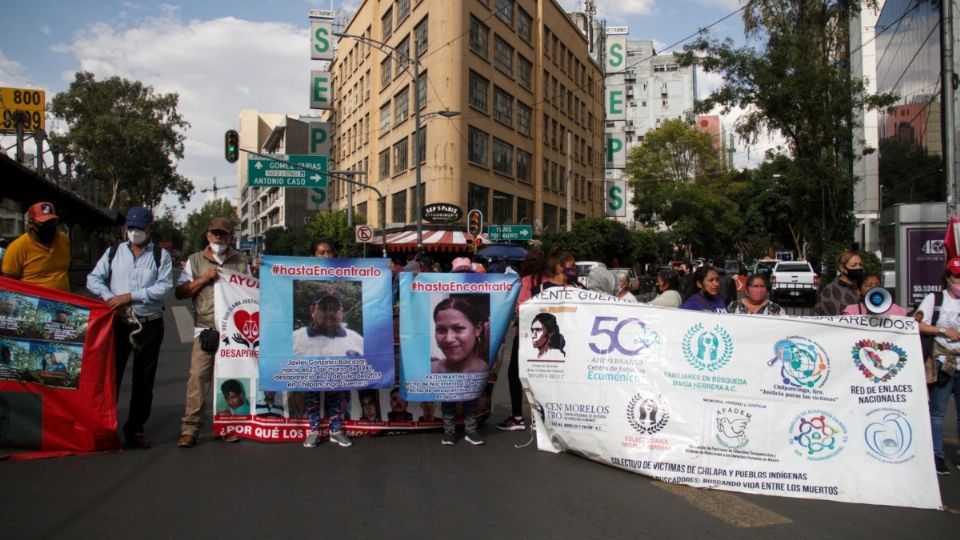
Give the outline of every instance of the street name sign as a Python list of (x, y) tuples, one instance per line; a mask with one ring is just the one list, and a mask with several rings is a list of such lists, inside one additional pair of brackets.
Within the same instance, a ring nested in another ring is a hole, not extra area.
[[(260, 187), (326, 188), (328, 183), (328, 178), (326, 172), (328, 168), (328, 156), (316, 155), (276, 155), (277, 161), (253, 156), (249, 158), (247, 170), (248, 174), (248, 185)], [(317, 171), (311, 172), (289, 165), (286, 161)]]
[(488, 225), (488, 236), (491, 241), (527, 241), (532, 239), (532, 226), (524, 224), (506, 224), (502, 225)]

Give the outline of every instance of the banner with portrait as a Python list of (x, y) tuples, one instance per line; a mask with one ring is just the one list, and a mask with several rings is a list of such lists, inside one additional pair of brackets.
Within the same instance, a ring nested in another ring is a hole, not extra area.
[(457, 273), (421, 273), (415, 276), (407, 271), (400, 275), (400, 393), (404, 398), (416, 401), (429, 400), (452, 402), (471, 400), (483, 395), (493, 365), (512, 316), (520, 285), (516, 274)]
[(260, 380), (263, 389), (278, 391), (317, 390), (348, 390), (390, 387), (394, 381), (392, 297), (392, 276), (385, 259), (316, 258), (265, 256), (260, 268), (263, 301), (261, 306), (262, 322)]
[(794, 318), (705, 313), (614, 302), (583, 290), (549, 289), (520, 308), (520, 375), (536, 412), (538, 447), (549, 452), (570, 451), (609, 465), (669, 482), (749, 493), (924, 508), (940, 508), (941, 502), (933, 461), (926, 389), (917, 325), (912, 319), (863, 315), (826, 318)]
[[(304, 439), (308, 426), (305, 392), (268, 390), (259, 384), (260, 320), (260, 284), (256, 279), (221, 269), (221, 278), (214, 284), (215, 316), (221, 339), (215, 362), (211, 402), (214, 406), (213, 429), (216, 436), (235, 434), (245, 438), (268, 442), (299, 442)], [(399, 396), (399, 388), (394, 386), (389, 388), (340, 391), (342, 408), (342, 428), (350, 436), (375, 435), (381, 432), (406, 432), (438, 429), (442, 427), (439, 406), (436, 402), (409, 402)], [(326, 400), (328, 392), (321, 393), (321, 431), (327, 436), (328, 426)], [(478, 415), (489, 415), (492, 384), (485, 390), (484, 399), (478, 405)]]
[(36, 451), (16, 453), (17, 458), (117, 449), (120, 445), (116, 433), (116, 400), (112, 313), (104, 303), (85, 297), (0, 277), (0, 447), (28, 449)]

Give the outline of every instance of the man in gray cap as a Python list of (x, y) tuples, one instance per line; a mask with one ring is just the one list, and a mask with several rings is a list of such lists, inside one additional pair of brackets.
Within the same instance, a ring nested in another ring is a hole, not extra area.
[[(195, 318), (194, 339), (186, 395), (186, 403), (178, 446), (188, 448), (195, 446), (201, 427), (205, 398), (209, 396), (213, 372), (215, 354), (219, 343), (219, 336), (215, 335), (214, 304), (213, 286), (219, 276), (219, 270), (223, 268), (250, 275), (250, 268), (246, 256), (233, 248), (233, 224), (228, 218), (216, 217), (209, 222), (206, 233), (206, 239), (209, 244), (206, 248), (189, 256), (177, 283), (174, 295), (179, 299), (192, 298)], [(239, 439), (234, 434), (222, 437), (229, 442), (235, 442)]]
[(87, 278), (87, 290), (107, 303), (116, 316), (114, 340), (116, 359), (116, 387), (118, 400), (120, 388), (128, 358), (133, 351), (132, 388), (128, 421), (122, 427), (127, 446), (135, 448), (150, 448), (151, 442), (144, 433), (144, 426), (151, 413), (154, 383), (160, 349), (164, 333), (163, 315), (165, 299), (172, 288), (172, 261), (169, 253), (152, 242), (150, 236), (153, 229), (153, 214), (148, 208), (132, 206), (127, 213), (125, 224), (127, 241), (113, 245), (105, 251)]

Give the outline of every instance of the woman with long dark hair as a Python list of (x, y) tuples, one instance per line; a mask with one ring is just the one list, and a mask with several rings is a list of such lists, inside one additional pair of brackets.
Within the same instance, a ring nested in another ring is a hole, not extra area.
[(699, 267), (694, 275), (694, 279), (698, 292), (687, 299), (680, 307), (682, 309), (723, 313), (727, 313), (727, 307), (725, 299), (720, 293), (720, 283), (719, 274), (715, 268), (706, 266)]

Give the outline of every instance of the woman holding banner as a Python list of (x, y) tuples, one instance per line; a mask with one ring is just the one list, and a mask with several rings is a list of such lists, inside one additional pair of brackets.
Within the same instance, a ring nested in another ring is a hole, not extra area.
[(693, 295), (684, 302), (679, 309), (723, 313), (727, 313), (727, 305), (725, 299), (720, 293), (720, 283), (719, 274), (715, 268), (706, 266), (701, 266), (694, 274), (694, 281), (699, 291)]

